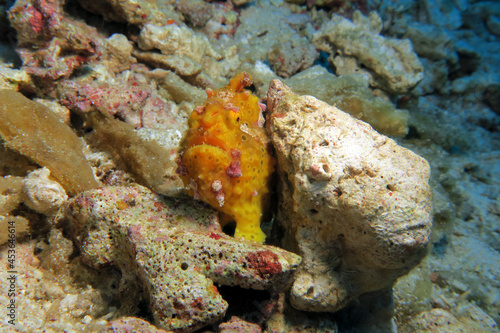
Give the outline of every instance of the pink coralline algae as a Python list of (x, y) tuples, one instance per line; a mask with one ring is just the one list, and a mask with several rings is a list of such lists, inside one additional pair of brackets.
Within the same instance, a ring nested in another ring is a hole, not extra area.
[(18, 45), (16, 49), (22, 60), (25, 70), (34, 77), (41, 86), (50, 86), (53, 81), (70, 76), (75, 69), (100, 57), (101, 53), (99, 47), (102, 43), (95, 29), (83, 23), (67, 17), (63, 12), (64, 0), (18, 0), (8, 12), (9, 19), (12, 25), (17, 32)]
[[(95, 268), (112, 265), (119, 266), (123, 275), (122, 285), (127, 286), (127, 291), (123, 294), (122, 307), (142, 301), (148, 302), (157, 327), (178, 332), (191, 332), (223, 318), (229, 304), (219, 294), (215, 284), (255, 289), (266, 289), (278, 292), (288, 284), (293, 272), (302, 260), (297, 255), (278, 248), (236, 239), (222, 233), (215, 211), (192, 201), (166, 200), (147, 189), (139, 186), (128, 187), (107, 187), (84, 192), (70, 200), (67, 206), (66, 214), (84, 262)], [(138, 280), (141, 285), (134, 288)], [(146, 291), (144, 296), (140, 290)]]
[(137, 128), (146, 127), (150, 127), (155, 124), (173, 124), (177, 122), (171, 116), (171, 106), (158, 96), (154, 90), (148, 85), (135, 82), (120, 82), (112, 84), (106, 82), (90, 81), (92, 82), (80, 81), (66, 81), (59, 86), (58, 93), (61, 104), (78, 113), (86, 113), (94, 111), (98, 111), (112, 115), (121, 119)]

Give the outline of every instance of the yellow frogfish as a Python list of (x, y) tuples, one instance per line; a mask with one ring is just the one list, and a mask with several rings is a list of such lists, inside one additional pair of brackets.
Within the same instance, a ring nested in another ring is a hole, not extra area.
[(252, 85), (252, 77), (246, 73), (240, 73), (230, 80), (228, 85), (215, 91), (207, 89), (207, 100), (204, 106), (197, 107), (191, 114), (188, 121), (189, 128), (179, 160), (177, 171), (187, 188), (190, 195), (209, 204), (223, 214), (222, 220), (236, 222), (235, 237), (261, 242), (265, 241), (265, 235), (260, 226), (266, 196), (269, 192), (270, 177), (274, 170), (275, 160), (268, 151), (266, 134), (263, 128), (264, 119), (261, 112), (265, 110), (265, 105), (259, 103), (258, 98), (243, 88)]

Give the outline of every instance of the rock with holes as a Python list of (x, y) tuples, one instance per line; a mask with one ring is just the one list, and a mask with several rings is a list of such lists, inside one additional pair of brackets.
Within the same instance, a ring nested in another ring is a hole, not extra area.
[(431, 194), (428, 182), (429, 166), (425, 159), (398, 145), (392, 140), (376, 132), (367, 124), (352, 117), (346, 113), (311, 96), (298, 96), (279, 80), (273, 80), (268, 91), (268, 117), (267, 128), (276, 151), (278, 162), (280, 205), (277, 219), (284, 231), (283, 247), (301, 255), (304, 261), (298, 270), (291, 291), (291, 303), (297, 309), (309, 311), (337, 311), (361, 294), (389, 286), (400, 276), (406, 273), (425, 256), (431, 228)]
[(218, 292), (214, 284), (236, 286), (261, 290), (268, 289), (278, 290), (286, 286), (301, 260), (299, 256), (281, 249), (231, 237), (221, 232), (216, 212), (206, 206), (191, 200), (186, 201), (163, 198), (139, 185), (130, 187), (106, 187), (84, 192), (69, 201), (65, 212), (83, 260), (94, 268), (115, 265), (123, 272), (119, 289), (123, 297), (121, 311), (133, 316), (138, 310), (137, 306), (140, 302), (149, 304), (156, 325), (160, 328), (177, 332), (190, 332), (222, 319), (228, 305)]

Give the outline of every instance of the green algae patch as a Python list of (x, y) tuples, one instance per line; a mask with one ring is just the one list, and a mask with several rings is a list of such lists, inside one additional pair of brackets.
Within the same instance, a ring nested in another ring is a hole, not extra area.
[(73, 195), (79, 192), (97, 187), (98, 183), (94, 178), (93, 173), (82, 151), (82, 143), (70, 127), (60, 121), (52, 111), (40, 103), (34, 102), (25, 97), (20, 93), (10, 90), (0, 90), (0, 136), (4, 142), (5, 146), (27, 157), (42, 166), (46, 167), (51, 171), (51, 175), (62, 185), (68, 194)]

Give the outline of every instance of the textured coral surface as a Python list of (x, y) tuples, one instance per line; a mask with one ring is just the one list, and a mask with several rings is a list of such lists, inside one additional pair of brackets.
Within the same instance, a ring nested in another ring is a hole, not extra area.
[[(0, 2), (0, 87), (14, 92), (0, 92), (0, 264), (7, 265), (11, 235), (16, 235), (16, 293), (0, 292), (0, 305), (16, 300), (18, 322), (12, 326), (6, 313), (0, 317), (0, 332), (166, 332), (164, 328), (195, 332), (331, 333), (356, 332), (499, 332), (500, 301), (500, 0), (349, 0), (9, 0)], [(276, 144), (275, 183), (271, 181), (272, 200), (262, 200), (272, 208), (253, 218), (255, 229), (275, 212), (273, 223), (262, 224), (269, 244), (279, 244), (304, 256), (299, 268), (294, 260), (275, 261), (284, 254), (261, 244), (221, 233), (217, 211), (202, 201), (179, 198), (187, 188), (176, 169), (184, 173), (193, 195), (202, 198), (201, 183), (217, 209), (253, 207), (251, 194), (263, 194), (268, 166), (263, 167), (254, 184), (246, 168), (250, 157), (261, 158), (236, 147), (244, 133), (251, 137), (259, 132), (251, 126), (228, 127), (229, 116), (244, 112), (237, 103), (212, 94), (213, 109), (221, 109), (211, 120), (207, 114), (194, 115), (212, 125), (189, 134), (206, 140), (193, 145), (216, 153), (223, 170), (190, 176), (186, 165), (177, 163), (192, 111), (206, 102), (205, 88), (219, 89), (240, 71), (252, 74), (252, 94), (265, 99), (271, 80), (280, 79), (298, 95), (310, 95), (371, 125), (376, 131), (395, 140), (369, 140), (371, 130), (356, 125), (309, 98), (294, 99), (275, 119), (272, 100), (267, 101), (267, 124), (275, 128), (268, 138)], [(415, 175), (429, 172), (400, 151), (402, 145), (429, 161), (433, 227), (431, 236), (421, 227), (407, 228), (416, 215)], [(59, 209), (65, 206), (66, 196), (86, 213), (75, 217), (78, 234), (72, 233)], [(415, 264), (427, 241), (430, 245), (427, 257), (404, 276), (397, 277)], [(245, 195), (236, 195), (234, 182), (249, 180)], [(293, 282), (293, 293), (274, 290)], [(0, 278), (0, 290), (9, 290), (9, 279)], [(99, 200), (88, 193), (100, 193), (99, 187), (109, 194)], [(334, 314), (323, 311), (336, 305), (343, 308)], [(221, 136), (214, 134), (215, 129), (231, 129)], [(221, 295), (210, 292), (215, 285)]]
[(268, 94), (269, 117), (267, 124), (277, 156), (280, 178), (279, 186), (280, 204), (276, 220), (283, 225), (286, 232), (282, 246), (303, 256), (303, 262), (296, 275), (290, 297), (291, 303), (295, 308), (307, 311), (337, 311), (362, 294), (388, 287), (400, 276), (406, 273), (425, 256), (431, 229), (431, 194), (428, 182), (430, 172), (428, 163), (424, 159), (374, 131), (369, 125), (311, 96), (298, 96), (279, 80), (272, 80)]
[(235, 239), (222, 233), (214, 211), (208, 207), (188, 201), (176, 201), (162, 198), (142, 186), (128, 187), (106, 187), (90, 191), (86, 191), (70, 200), (66, 214), (71, 222), (73, 234), (82, 254), (83, 261), (95, 269), (115, 264), (120, 267), (123, 276), (119, 286), (123, 294), (122, 307), (126, 308), (128, 303), (131, 312), (137, 305), (142, 285), (148, 297), (147, 302), (158, 327), (179, 332), (190, 332), (221, 319), (229, 306), (219, 293), (215, 284), (235, 286), (260, 290), (269, 289), (279, 290), (288, 284), (293, 272), (298, 266), (301, 260), (299, 256), (278, 248)]
[(258, 98), (243, 88), (252, 85), (252, 79), (248, 73), (240, 73), (232, 79), (228, 85), (216, 91), (207, 91), (208, 98), (205, 106), (195, 108), (189, 119), (189, 130), (185, 143), (185, 148), (179, 166), (179, 171), (186, 185), (190, 186), (190, 192), (194, 197), (204, 201), (236, 221), (235, 237), (261, 242), (265, 241), (265, 235), (259, 227), (263, 208), (263, 196), (267, 194), (269, 177), (274, 170), (274, 160), (267, 151), (265, 133), (262, 128), (263, 120), (261, 113), (262, 109), (259, 105)]

